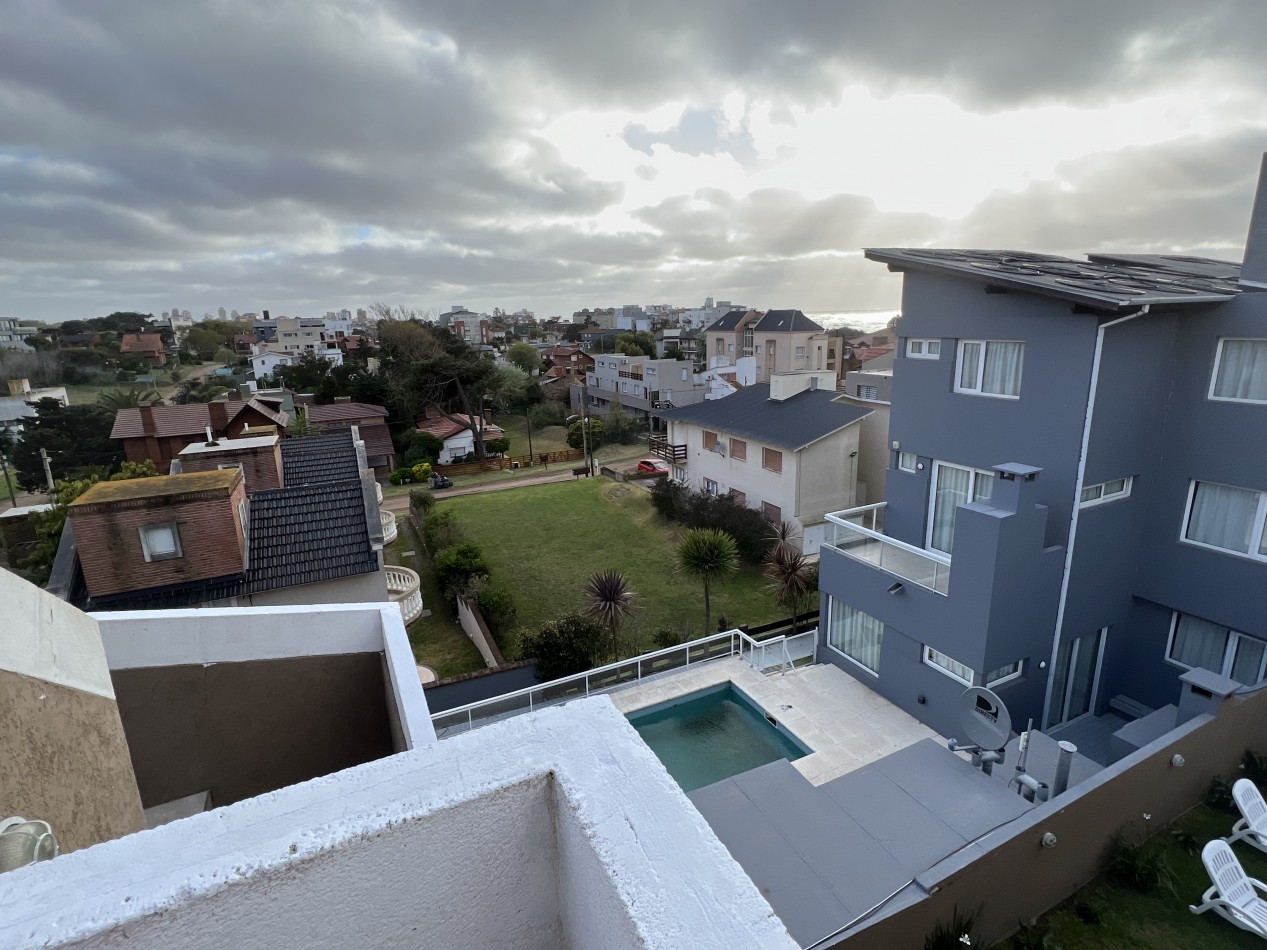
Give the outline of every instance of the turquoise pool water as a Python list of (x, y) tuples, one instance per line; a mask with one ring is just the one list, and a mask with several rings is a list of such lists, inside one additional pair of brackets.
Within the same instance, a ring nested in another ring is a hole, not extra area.
[(810, 751), (768, 722), (739, 691), (728, 685), (723, 688), (708, 691), (670, 706), (630, 715), (629, 720), (683, 790), (688, 792), (781, 758), (791, 761), (804, 756)]

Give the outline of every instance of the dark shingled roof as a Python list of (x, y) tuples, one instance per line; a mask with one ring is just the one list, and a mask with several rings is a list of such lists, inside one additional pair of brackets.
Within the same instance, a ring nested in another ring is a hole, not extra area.
[(823, 327), (807, 317), (799, 310), (770, 310), (755, 324), (754, 331), (765, 332), (823, 332)]
[(769, 399), (770, 387), (768, 382), (746, 387), (724, 398), (655, 413), (661, 418), (698, 425), (709, 429), (792, 451), (797, 451), (871, 414), (872, 409), (837, 401), (840, 394), (831, 389), (806, 391), (781, 401)]
[(739, 322), (748, 311), (741, 309), (737, 309), (728, 312), (720, 318), (713, 324), (706, 328), (706, 332), (711, 331), (734, 331), (737, 327)]
[(359, 479), (359, 463), (350, 430), (332, 434), (288, 439), (281, 442), (284, 486), (289, 487), (327, 483)]
[(1233, 299), (1239, 292), (1239, 266), (1225, 261), (1166, 255), (1095, 255), (1088, 261), (1056, 256), (1006, 250), (967, 250), (916, 248), (869, 248), (864, 252), (869, 259), (889, 264), (892, 271), (921, 270), (952, 274), (994, 286), (1014, 288), (1103, 310), (1133, 310), (1145, 305), (1207, 304)]
[(269, 590), (319, 582), (378, 570), (378, 557), (369, 540), (360, 478), (354, 480), (253, 492), (249, 501), (250, 528), (248, 586), (250, 592)]

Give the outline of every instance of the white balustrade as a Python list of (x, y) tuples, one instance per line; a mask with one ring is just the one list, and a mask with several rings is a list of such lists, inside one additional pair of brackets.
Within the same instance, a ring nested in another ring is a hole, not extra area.
[(391, 544), (396, 540), (398, 535), (395, 514), (387, 511), (380, 511), (380, 520), (382, 525), (384, 544)]
[(420, 579), (418, 574), (410, 568), (394, 565), (390, 565), (385, 568), (387, 587), (391, 600), (399, 604), (405, 625), (409, 625), (420, 617), (423, 611), (423, 603), (420, 590)]

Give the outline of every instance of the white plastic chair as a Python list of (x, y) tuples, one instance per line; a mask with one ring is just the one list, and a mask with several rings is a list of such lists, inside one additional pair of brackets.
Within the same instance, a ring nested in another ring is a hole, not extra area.
[(1246, 875), (1230, 846), (1220, 838), (1205, 844), (1202, 853), (1202, 861), (1213, 884), (1203, 895), (1201, 906), (1190, 906), (1190, 911), (1197, 915), (1212, 909), (1237, 927), (1267, 939), (1267, 902), (1258, 896), (1259, 891), (1267, 894), (1267, 885)]
[(1225, 839), (1229, 845), (1237, 841), (1244, 841), (1267, 854), (1267, 803), (1255, 784), (1250, 779), (1242, 778), (1234, 783), (1232, 791), (1233, 797), (1242, 817), (1233, 827), (1231, 836)]

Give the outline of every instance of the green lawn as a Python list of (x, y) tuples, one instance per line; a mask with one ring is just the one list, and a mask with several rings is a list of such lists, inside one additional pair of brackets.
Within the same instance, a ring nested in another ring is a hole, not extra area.
[(475, 646), (462, 630), (453, 614), (453, 607), (440, 593), (429, 558), (420, 543), (407, 515), (397, 517), (398, 539), (385, 550), (388, 563), (412, 568), (420, 574), (424, 609), (431, 610), (431, 616), (421, 618), (407, 629), (417, 663), (432, 667), (441, 678), (486, 668), (483, 659)]
[[(1167, 830), (1159, 833), (1167, 860), (1175, 875), (1175, 894), (1163, 887), (1147, 895), (1125, 889), (1099, 878), (1040, 919), (1037, 926), (1048, 935), (1048, 945), (1064, 950), (1158, 950), (1162, 948), (1200, 948), (1204, 950), (1263, 947), (1262, 940), (1231, 925), (1212, 911), (1197, 916), (1190, 913), (1187, 905), (1201, 903), (1201, 894), (1211, 885), (1199, 858), (1199, 848), (1213, 838), (1227, 836), (1236, 818), (1201, 805), (1174, 825), (1196, 842), (1198, 853), (1188, 853)], [(1267, 856), (1242, 842), (1233, 847), (1248, 875), (1263, 880), (1267, 875)], [(1007, 940), (1001, 946), (1005, 948), (1017, 945)]]
[[(508, 454), (513, 456), (529, 454), (526, 417), (517, 415), (497, 416), (494, 421), (505, 431), (506, 437), (510, 439), (511, 446)], [(569, 447), (566, 440), (567, 430), (562, 426), (532, 427), (532, 453), (537, 454), (545, 452), (566, 451)]]
[[(521, 627), (532, 629), (582, 604), (585, 581), (595, 571), (612, 568), (623, 573), (638, 596), (638, 609), (626, 625), (630, 654), (653, 649), (652, 633), (665, 626), (684, 637), (704, 635), (702, 585), (680, 573), (675, 562), (675, 546), (680, 527), (663, 522), (651, 508), (649, 494), (641, 487), (595, 478), (443, 500), (437, 508), (454, 510), (469, 539), (480, 545), (493, 571), (493, 582), (507, 588), (516, 599)], [(786, 615), (765, 588), (765, 579), (751, 567), (713, 587), (713, 621), (723, 614), (730, 625), (765, 623)], [(517, 645), (505, 644), (502, 650), (510, 655)]]

